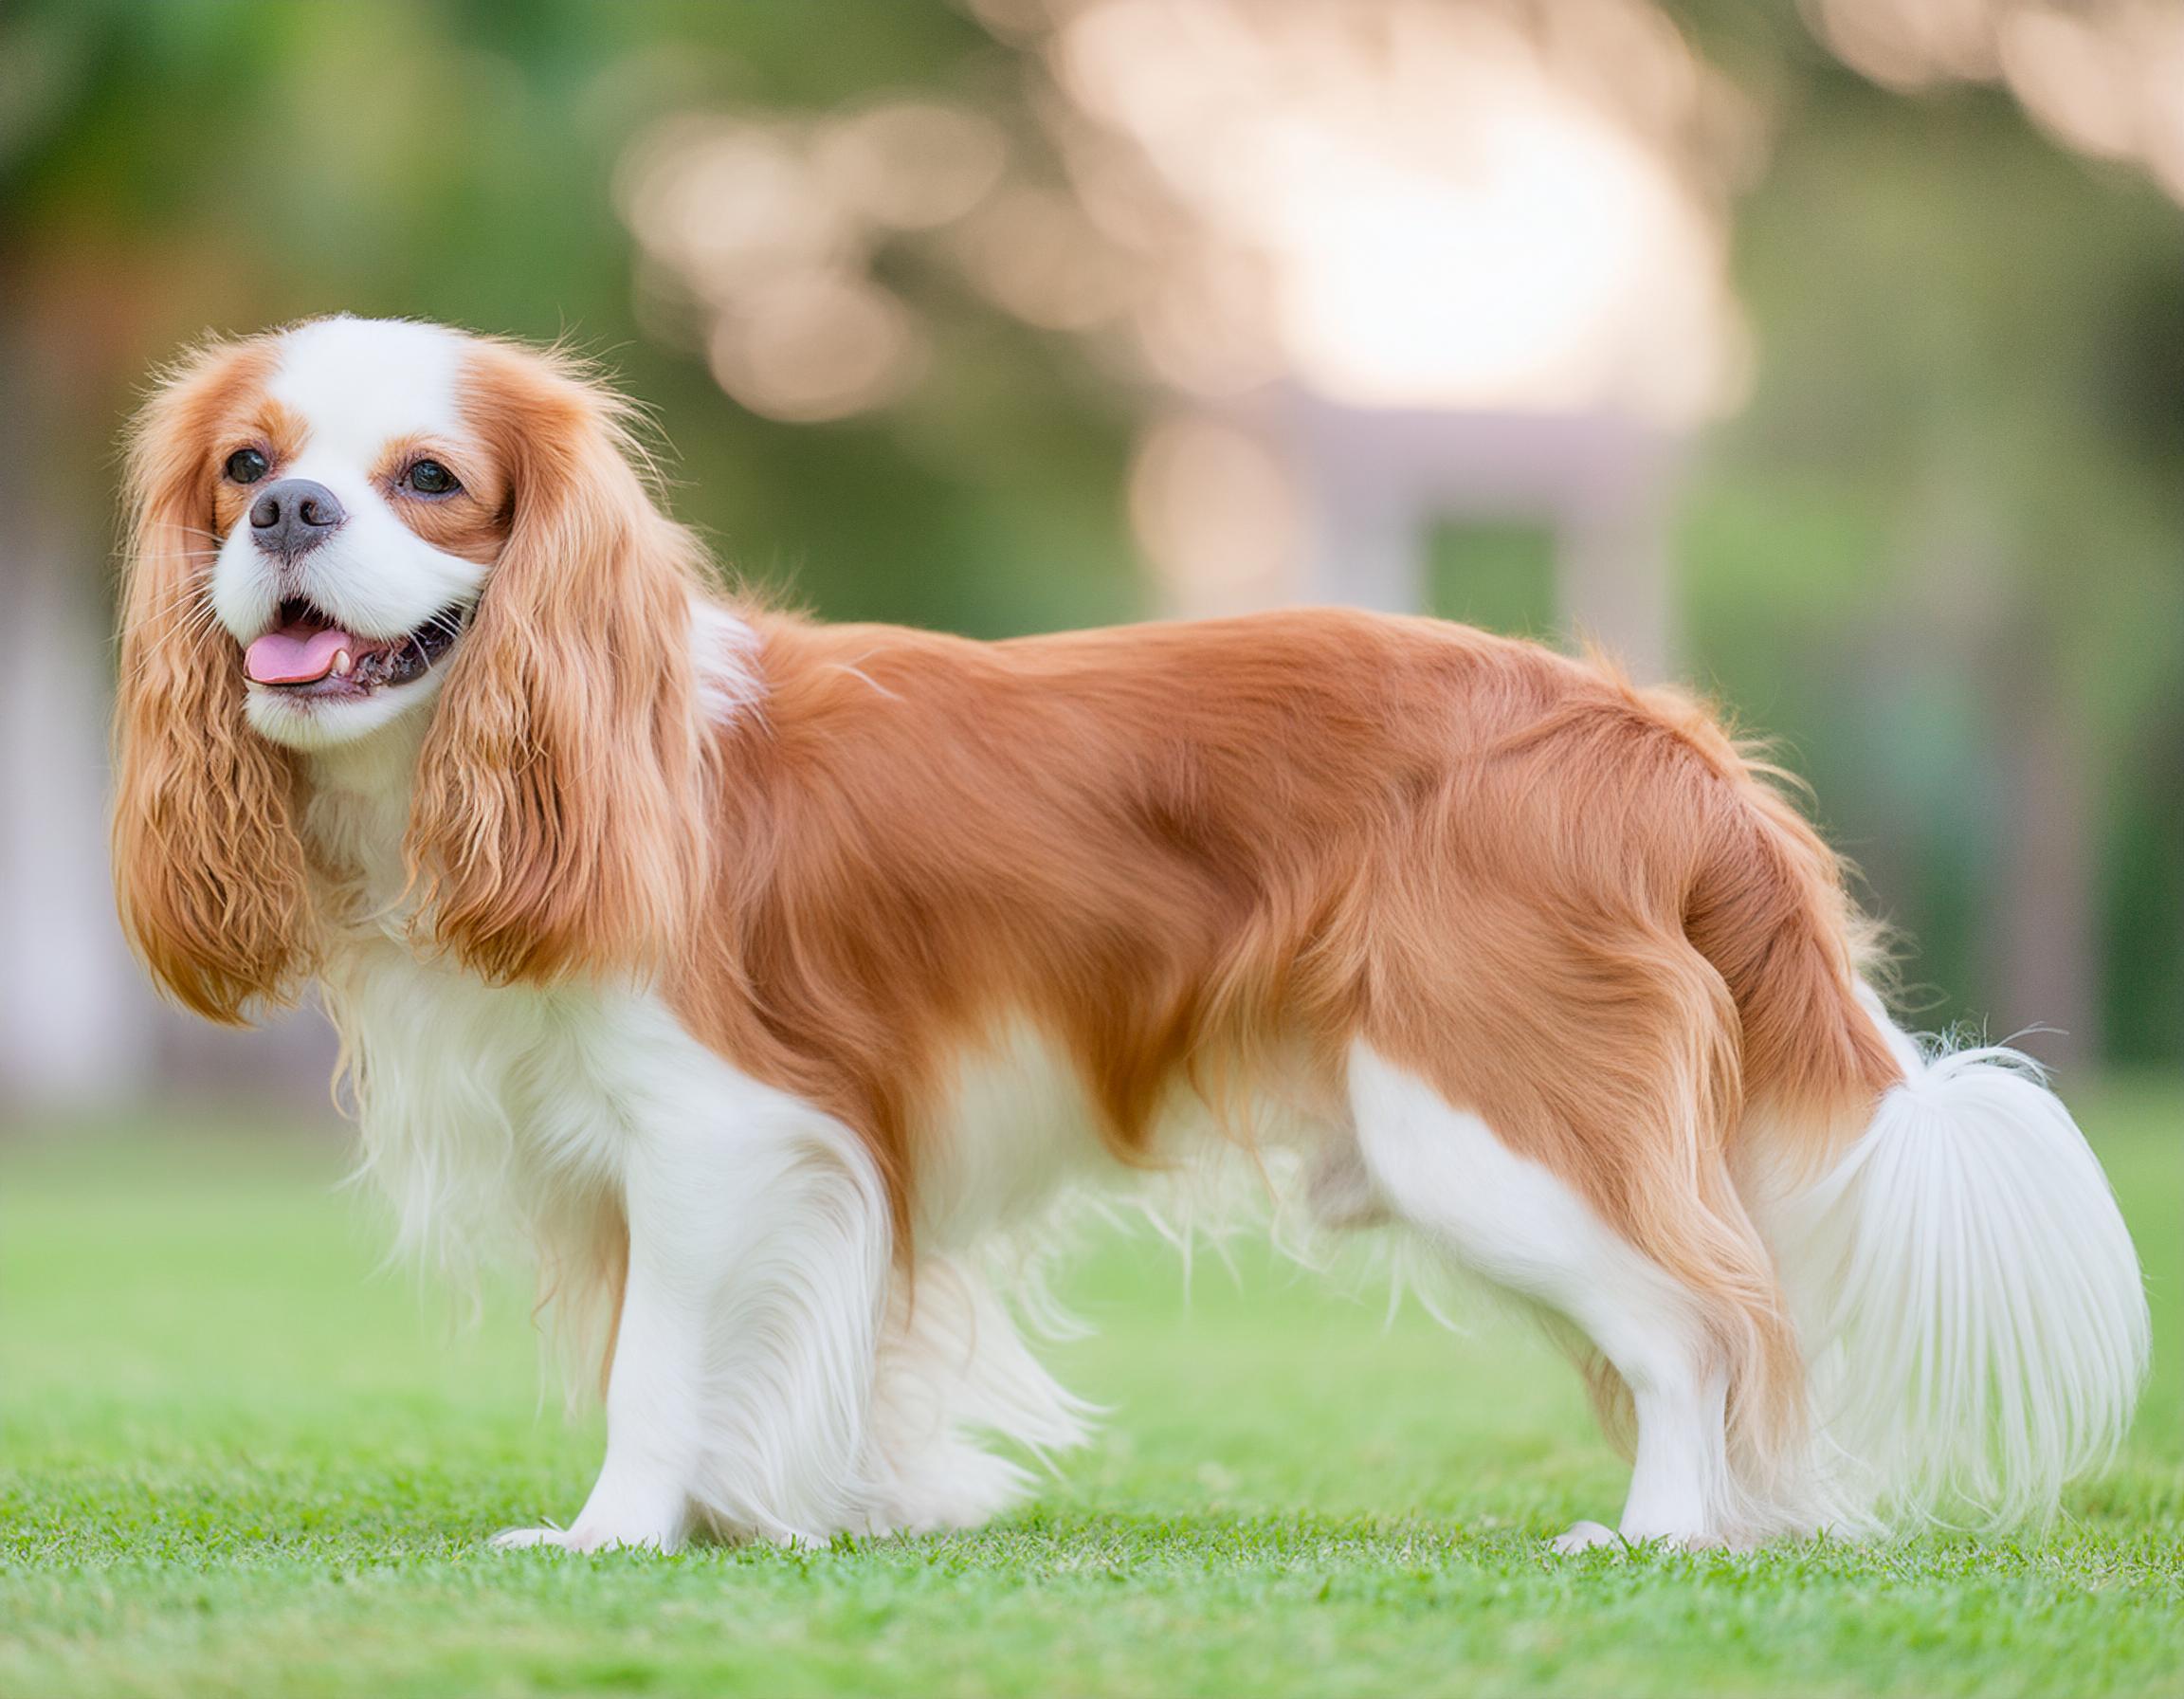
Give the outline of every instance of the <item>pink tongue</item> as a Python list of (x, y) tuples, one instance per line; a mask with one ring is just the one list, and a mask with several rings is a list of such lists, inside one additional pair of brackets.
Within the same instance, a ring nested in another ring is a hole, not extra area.
[(246, 655), (246, 671), (251, 681), (271, 685), (308, 683), (323, 678), (332, 671), (337, 652), (346, 648), (354, 656), (359, 646), (350, 634), (337, 627), (311, 630), (294, 627), (267, 632), (250, 644)]

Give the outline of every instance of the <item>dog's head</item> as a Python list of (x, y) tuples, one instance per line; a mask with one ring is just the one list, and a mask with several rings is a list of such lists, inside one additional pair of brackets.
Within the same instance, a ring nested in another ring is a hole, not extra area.
[(131, 546), (122, 603), (115, 868), (125, 923), (156, 977), (190, 1007), (232, 1020), (251, 998), (281, 999), (312, 962), (311, 869), (293, 819), (297, 787), (311, 758), (379, 743), (415, 767), (408, 852), (420, 923), (468, 965), (497, 979), (644, 967), (698, 878), (702, 754), (690, 648), (691, 600), (703, 576), (702, 554), (652, 502), (622, 402), (567, 357), (421, 323), (336, 318), (197, 351), (164, 381), (136, 422), (130, 465)]

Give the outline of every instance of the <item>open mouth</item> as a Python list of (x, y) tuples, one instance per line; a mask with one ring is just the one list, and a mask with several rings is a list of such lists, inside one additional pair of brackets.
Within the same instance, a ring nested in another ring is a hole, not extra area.
[(319, 698), (360, 697), (420, 678), (455, 645), (467, 612), (458, 605), (444, 610), (417, 629), (391, 640), (355, 635), (316, 605), (299, 598), (282, 602), (273, 627), (250, 644), (244, 658), (246, 676), (254, 684), (293, 695)]

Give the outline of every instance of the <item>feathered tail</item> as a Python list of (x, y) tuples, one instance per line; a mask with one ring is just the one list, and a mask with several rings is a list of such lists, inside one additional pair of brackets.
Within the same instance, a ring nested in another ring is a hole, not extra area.
[(2052, 1515), (2066, 1482), (2104, 1460), (2128, 1427), (2148, 1360), (2150, 1322), (2136, 1251), (2102, 1167), (2036, 1063), (2008, 1048), (1922, 1049), (1895, 1028), (1858, 977), (1864, 928), (1845, 894), (1837, 861), (1801, 818), (1744, 764), (1698, 879), (1686, 927), (1729, 986), (1741, 1020), (1745, 1111), (1731, 1155), (1738, 1190), (1773, 1255), (1795, 1322), (1809, 1396), (1798, 1522), (1855, 1533), (1920, 1520), (1989, 1528)]
[(2104, 1461), (2127, 1429), (2149, 1356), (2149, 1318), (2137, 1254), (2102, 1169), (2036, 1064), (2017, 1051), (1991, 1046), (1912, 1057), (1903, 1081), (1884, 1093), (1869, 1128), (1816, 1183), (1790, 1195), (1770, 1214), (1769, 1233), (1808, 1358), (1821, 1490), (1841, 1519), (1868, 1525), (1917, 1520), (1990, 1528), (2051, 1517), (2066, 1481)]

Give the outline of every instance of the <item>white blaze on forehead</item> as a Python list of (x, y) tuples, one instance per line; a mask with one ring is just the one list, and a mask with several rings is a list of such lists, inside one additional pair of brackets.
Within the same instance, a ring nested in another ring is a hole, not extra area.
[(300, 416), (309, 431), (299, 466), (328, 461), (360, 470), (373, 465), (389, 440), (415, 434), (456, 436), (462, 429), (457, 390), (466, 340), (458, 333), (438, 326), (400, 320), (341, 318), (315, 321), (289, 333), (282, 339), (280, 366), (267, 387), (272, 397)]
[[(309, 551), (284, 558), (258, 546), (246, 500), (213, 562), (211, 603), (220, 622), (245, 651), (288, 624), (282, 610), (291, 601), (311, 604), (317, 630), (361, 641), (360, 647), (391, 646), (450, 610), (474, 604), (486, 573), (483, 565), (437, 548), (404, 521), (397, 496), (378, 477), (399, 469), (386, 461), (390, 445), (421, 437), (445, 444), (459, 475), (471, 457), (458, 400), (470, 339), (459, 332), (414, 322), (337, 318), (307, 323), (282, 335), (267, 392), (301, 427), (301, 447), (276, 475), (319, 482), (337, 497), (345, 516)], [(298, 747), (321, 747), (361, 735), (431, 696), (435, 672), (356, 702), (307, 703), (277, 694), (278, 678), (258, 677), (248, 699), (252, 723), (264, 735)], [(305, 663), (334, 657), (309, 653), (310, 630), (301, 630)]]

